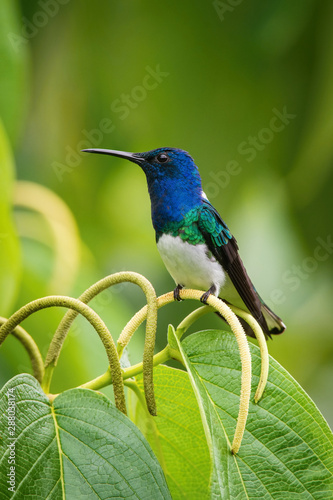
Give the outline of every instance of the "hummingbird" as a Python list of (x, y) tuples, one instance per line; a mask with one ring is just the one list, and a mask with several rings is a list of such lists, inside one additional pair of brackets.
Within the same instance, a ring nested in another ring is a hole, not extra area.
[[(175, 282), (174, 296), (175, 300), (180, 300), (180, 291), (183, 287), (204, 290), (200, 300), (205, 304), (211, 294), (250, 313), (258, 322), (266, 336), (282, 333), (286, 327), (282, 321), (262, 300), (251, 281), (240, 257), (237, 241), (217, 211), (209, 201), (202, 188), (202, 183), (198, 168), (188, 152), (175, 148), (164, 147), (145, 152), (135, 153), (104, 149), (84, 149), (83, 152), (102, 154), (126, 159), (140, 166), (146, 177), (151, 203), (151, 213), (153, 226), (155, 230), (157, 247), (165, 266)], [(254, 333), (247, 323), (239, 318), (247, 334), (253, 337)]]

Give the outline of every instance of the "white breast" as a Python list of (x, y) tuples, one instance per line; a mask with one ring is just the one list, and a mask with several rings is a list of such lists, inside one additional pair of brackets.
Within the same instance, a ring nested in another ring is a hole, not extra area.
[(218, 295), (221, 288), (225, 282), (226, 277), (222, 267), (210, 253), (206, 244), (193, 245), (183, 240), (178, 236), (166, 235), (162, 235), (157, 243), (157, 247), (167, 269), (175, 282), (187, 288), (191, 288), (203, 290), (208, 290), (212, 285), (216, 285), (216, 295)]

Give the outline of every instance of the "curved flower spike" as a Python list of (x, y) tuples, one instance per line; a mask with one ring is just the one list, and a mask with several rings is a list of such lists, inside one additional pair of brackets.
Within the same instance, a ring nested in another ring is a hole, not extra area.
[[(90, 307), (79, 300), (64, 296), (49, 296), (32, 301), (27, 304), (13, 314), (0, 328), (0, 345), (13, 330), (25, 319), (35, 312), (42, 309), (56, 306), (70, 308), (81, 314), (90, 322), (97, 332), (101, 339), (105, 348), (108, 358), (113, 381), (115, 400), (116, 405), (119, 410), (126, 414), (126, 408), (123, 379), (119, 360), (113, 339), (109, 331), (104, 323), (95, 311), (93, 311)], [(44, 379), (42, 385), (44, 390), (48, 391), (49, 380), (47, 372), (45, 371)], [(57, 345), (53, 348), (57, 349)]]
[[(214, 311), (218, 311), (230, 326), (236, 337), (240, 353), (242, 367), (241, 388), (239, 412), (233, 441), (231, 449), (232, 453), (238, 453), (244, 432), (248, 413), (251, 389), (251, 359), (249, 347), (245, 333), (237, 317), (227, 305), (217, 297), (210, 295), (208, 298), (207, 303)], [(147, 312), (146, 305), (132, 317), (133, 318), (127, 323), (120, 336), (118, 342), (122, 342), (127, 344), (137, 328), (145, 319)], [(191, 299), (200, 301), (203, 291), (187, 289), (180, 290), (180, 296), (182, 300)], [(174, 301), (173, 292), (170, 292), (157, 298), (157, 305), (159, 308)], [(191, 314), (200, 316), (204, 313), (201, 307), (197, 313), (197, 310)], [(180, 337), (183, 332), (179, 330), (181, 323), (177, 329)]]
[[(153, 360), (157, 321), (157, 309), (156, 294), (152, 285), (146, 278), (139, 274), (134, 272), (120, 272), (108, 276), (95, 283), (84, 292), (79, 298), (80, 301), (86, 304), (88, 303), (101, 292), (114, 285), (125, 282), (130, 282), (140, 286), (146, 296), (147, 304), (147, 314), (145, 344), (143, 358), (143, 371), (144, 385), (148, 409), (152, 415), (156, 415), (156, 407), (153, 384)], [(59, 325), (51, 342), (46, 358), (45, 367), (51, 378), (53, 369), (57, 363), (63, 343), (67, 335), (71, 325), (78, 314), (76, 310), (70, 310), (65, 315)], [(120, 344), (118, 340), (120, 354), (126, 345), (126, 343)]]

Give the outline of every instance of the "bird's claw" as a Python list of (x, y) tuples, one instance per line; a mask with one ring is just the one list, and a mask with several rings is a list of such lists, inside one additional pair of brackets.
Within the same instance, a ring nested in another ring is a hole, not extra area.
[(175, 302), (176, 301), (181, 301), (184, 299), (181, 299), (179, 291), (184, 287), (180, 285), (176, 285), (178, 286), (174, 289), (173, 293)]
[(211, 293), (209, 290), (207, 291), (200, 297), (200, 301), (204, 304), (206, 305), (208, 299), (211, 294)]
[(213, 285), (200, 297), (200, 301), (204, 304), (206, 305), (207, 303), (207, 301), (210, 295), (215, 294), (216, 290), (216, 289), (215, 285)]

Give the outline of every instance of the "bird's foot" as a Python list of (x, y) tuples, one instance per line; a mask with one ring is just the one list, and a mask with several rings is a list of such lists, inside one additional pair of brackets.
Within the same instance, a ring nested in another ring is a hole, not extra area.
[(180, 293), (179, 293), (183, 288), (183, 286), (178, 284), (176, 288), (175, 288), (173, 292), (175, 302), (176, 301), (182, 301), (181, 296), (180, 298)]
[(204, 304), (207, 304), (207, 301), (209, 297), (211, 294), (215, 294), (216, 290), (216, 286), (214, 285), (213, 285), (200, 297), (200, 301)]

